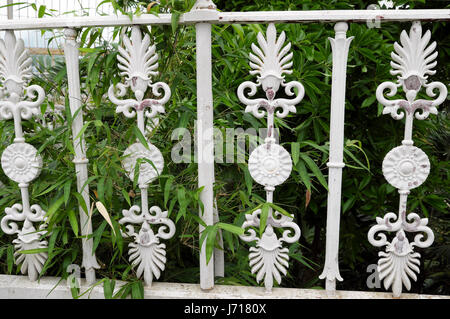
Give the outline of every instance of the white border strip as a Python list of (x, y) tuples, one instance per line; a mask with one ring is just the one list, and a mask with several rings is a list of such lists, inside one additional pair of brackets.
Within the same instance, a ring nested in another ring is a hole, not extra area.
[[(210, 291), (203, 291), (198, 284), (170, 283), (154, 282), (151, 288), (144, 288), (144, 295), (145, 299), (392, 299), (392, 293), (384, 292), (345, 291), (327, 292), (326, 290), (318, 289), (274, 288), (271, 294), (266, 294), (264, 287), (231, 286), (221, 285), (217, 285)], [(73, 299), (66, 281), (54, 277), (44, 277), (35, 282), (30, 282), (26, 276), (0, 275), (0, 299)], [(396, 299), (450, 299), (450, 296), (438, 295), (430, 295), (408, 294), (407, 293)], [(82, 298), (99, 299), (104, 299), (103, 287), (100, 285), (93, 288), (89, 293), (85, 294)], [(89, 287), (83, 281), (81, 292), (86, 291)], [(119, 280), (116, 284), (117, 289), (125, 283)]]
[[(342, 21), (363, 23), (369, 21), (379, 20), (383, 22), (426, 21), (450, 21), (450, 9), (414, 9), (410, 10), (322, 10), (300, 11), (271, 11), (249, 12), (218, 12), (214, 10), (203, 10), (191, 11), (180, 16), (179, 24), (192, 24), (202, 22), (206, 22), (214, 24), (253, 23), (291, 23), (334, 22)], [(22, 30), (67, 28), (100, 27), (128, 25), (142, 25), (171, 24), (171, 14), (159, 14), (158, 16), (151, 14), (144, 14), (142, 15), (133, 17), (132, 21), (129, 17), (124, 15), (118, 16), (97, 16), (53, 18), (38, 18), (9, 21), (0, 21), (0, 30)]]

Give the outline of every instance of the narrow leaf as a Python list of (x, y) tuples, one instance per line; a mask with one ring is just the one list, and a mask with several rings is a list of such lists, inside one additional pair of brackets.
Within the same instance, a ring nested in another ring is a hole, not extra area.
[(76, 236), (78, 236), (78, 230), (79, 232), (78, 223), (74, 210), (70, 210), (67, 212), (70, 224), (75, 235)]
[(140, 130), (137, 126), (133, 126), (133, 131), (135, 134), (137, 138), (140, 142), (145, 148), (149, 149), (149, 147), (148, 143), (146, 139)]
[(308, 155), (304, 153), (300, 153), (300, 156), (302, 159), (311, 170), (314, 174), (314, 175), (324, 187), (325, 188), (328, 190), (328, 187), (327, 182), (325, 179), (325, 178), (317, 165)]
[(167, 203), (169, 199), (169, 195), (170, 191), (174, 178), (174, 176), (170, 176), (167, 180), (164, 187), (164, 205), (167, 206)]
[(215, 244), (217, 233), (218, 228), (217, 225), (214, 225), (211, 229), (210, 227), (210, 231), (206, 240), (205, 252), (206, 254), (206, 263), (208, 264), (212, 257), (213, 252)]
[(116, 235), (114, 227), (112, 224), (109, 214), (107, 210), (103, 204), (102, 202), (98, 201), (95, 203), (96, 207), (100, 213), (106, 221), (110, 226), (114, 234), (115, 235)]
[(217, 226), (222, 229), (235, 234), (239, 235), (243, 235), (245, 231), (240, 227), (231, 224), (227, 224), (225, 223), (220, 222), (216, 224), (218, 225)]
[(259, 227), (260, 237), (261, 237), (265, 230), (267, 223), (268, 216), (269, 214), (270, 207), (268, 204), (270, 203), (264, 203), (262, 206), (261, 210), (260, 221), (260, 229)]

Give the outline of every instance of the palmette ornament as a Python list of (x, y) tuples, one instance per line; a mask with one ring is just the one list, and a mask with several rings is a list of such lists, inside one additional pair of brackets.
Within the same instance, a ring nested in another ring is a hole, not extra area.
[[(371, 244), (377, 247), (387, 246), (385, 252), (379, 252), (378, 270), (379, 278), (383, 281), (385, 289), (392, 289), (394, 297), (400, 297), (404, 286), (409, 291), (411, 287), (411, 279), (416, 282), (420, 263), (420, 254), (414, 251), (414, 247), (427, 248), (434, 242), (434, 233), (427, 225), (429, 220), (414, 213), (407, 214), (407, 198), (411, 190), (424, 183), (430, 172), (430, 163), (426, 154), (421, 150), (413, 145), (412, 132), (414, 117), (419, 120), (426, 119), (430, 114), (437, 114), (437, 106), (442, 103), (447, 95), (447, 89), (444, 84), (437, 82), (428, 83), (428, 76), (435, 74), (434, 67), (438, 64), (435, 60), (438, 54), (435, 50), (436, 42), (428, 45), (431, 37), (431, 32), (427, 31), (422, 37), (422, 29), (419, 22), (413, 22), (409, 35), (404, 30), (401, 34), (400, 39), (401, 44), (395, 43), (391, 57), (392, 75), (397, 75), (397, 82), (383, 82), (377, 89), (376, 95), (379, 102), (384, 105), (383, 114), (390, 114), (394, 119), (398, 120), (405, 117), (405, 130), (402, 145), (391, 150), (384, 158), (382, 167), (384, 175), (389, 184), (397, 188), (400, 195), (400, 201), (398, 215), (391, 212), (386, 214), (384, 218), (376, 217), (377, 224), (369, 230), (368, 239)], [(387, 96), (395, 96), (398, 87), (402, 87), (407, 99), (387, 100), (383, 94), (385, 89), (389, 89)], [(425, 92), (430, 98), (435, 96), (435, 89), (439, 90), (439, 96), (433, 100), (415, 99), (422, 87), (426, 88)], [(383, 231), (396, 233), (395, 237), (389, 242)], [(411, 243), (407, 237), (407, 233), (418, 233)]]
[[(147, 33), (143, 39), (139, 27), (135, 26), (132, 29), (131, 39), (124, 35), (123, 41), (125, 48), (119, 46), (118, 62), (118, 68), (122, 71), (120, 75), (125, 77), (125, 81), (116, 85), (117, 97), (112, 84), (108, 91), (109, 100), (117, 105), (116, 110), (117, 113), (122, 113), (127, 117), (131, 118), (137, 115), (139, 124), (143, 124), (143, 116), (150, 118), (154, 117), (159, 113), (165, 113), (164, 104), (168, 102), (171, 94), (169, 86), (163, 82), (152, 83), (151, 77), (158, 75), (157, 69), (158, 67), (158, 55), (156, 52), (156, 45), (150, 45), (150, 38)], [(149, 86), (152, 90), (152, 94), (158, 98), (163, 93), (165, 94), (159, 99), (143, 98)], [(130, 99), (120, 100), (119, 97), (124, 97), (129, 87), (134, 94), (135, 99)]]
[[(283, 246), (283, 242), (290, 243), (296, 242), (300, 237), (301, 232), (297, 224), (293, 222), (293, 218), (283, 215), (276, 211), (269, 214), (267, 221), (267, 226), (260, 239), (254, 228), (260, 226), (260, 222), (261, 209), (257, 209), (252, 214), (246, 215), (246, 220), (241, 227), (247, 231), (239, 237), (246, 242), (256, 242), (256, 247), (250, 247), (249, 262), (252, 273), (256, 273), (256, 279), (259, 283), (263, 278), (266, 291), (272, 290), (274, 278), (279, 285), (281, 282), (281, 274), (286, 275), (287, 271), (289, 257), (288, 253), (289, 249)], [(284, 229), (281, 238), (278, 238), (274, 231), (274, 227)]]
[[(29, 184), (39, 176), (43, 164), (42, 159), (35, 147), (25, 142), (22, 129), (22, 120), (27, 120), (39, 113), (39, 107), (44, 100), (45, 96), (44, 90), (38, 85), (27, 86), (32, 77), (31, 68), (32, 61), (22, 39), (17, 40), (13, 31), (5, 31), (5, 39), (0, 39), (0, 79), (2, 86), (0, 97), (0, 120), (13, 119), (15, 135), (13, 142), (3, 152), (1, 156), (1, 166), (6, 176), (18, 184), (21, 191), (22, 203), (14, 205), (5, 209), (5, 215), (1, 220), (1, 228), (8, 235), (18, 235), (13, 241), (15, 251), (14, 256), (16, 265), (20, 265), (22, 274), (28, 274), (29, 279), (33, 281), (37, 280), (47, 259), (47, 241), (42, 239), (46, 233), (46, 212), (42, 210), (40, 206), (36, 204), (30, 206), (28, 188)], [(37, 250), (37, 253), (21, 253), (29, 250)], [(17, 222), (24, 222), (20, 230)], [(39, 224), (39, 232), (33, 224), (33, 223)]]
[[(158, 177), (164, 169), (164, 159), (160, 151), (157, 147), (146, 140), (146, 146), (139, 141), (131, 145), (124, 151), (122, 165), (129, 178), (134, 181), (136, 173), (138, 185), (141, 191), (141, 207), (134, 205), (128, 210), (123, 210), (123, 217), (118, 223), (125, 224), (127, 231), (121, 234), (125, 237), (130, 237), (134, 239), (129, 245), (129, 258), (138, 278), (143, 277), (146, 285), (151, 286), (154, 278), (159, 279), (165, 268), (166, 258), (165, 243), (160, 243), (160, 239), (170, 239), (175, 233), (175, 225), (168, 217), (168, 213), (155, 206), (148, 209), (148, 185)], [(120, 75), (125, 77), (124, 84), (120, 83), (116, 86), (118, 90), (117, 97), (113, 85), (109, 88), (108, 94), (111, 101), (117, 105), (116, 112), (123, 113), (127, 118), (137, 117), (137, 125), (141, 135), (145, 138), (146, 132), (145, 117), (148, 122), (146, 127), (153, 127), (158, 123), (156, 115), (165, 112), (164, 104), (168, 102), (171, 94), (169, 86), (162, 82), (152, 83), (152, 76), (157, 76), (158, 56), (155, 45), (150, 45), (150, 38), (147, 33), (143, 39), (139, 27), (133, 26), (131, 34), (131, 39), (124, 35), (123, 41), (124, 47), (119, 47), (118, 66), (121, 71)], [(124, 97), (129, 87), (134, 94), (134, 98), (120, 100), (119, 97)], [(151, 95), (158, 97), (165, 93), (160, 99), (152, 98), (144, 98), (147, 88), (151, 88)], [(155, 235), (151, 225), (163, 224)], [(139, 225), (139, 231), (135, 231), (133, 224)]]
[(41, 249), (45, 250), (48, 246), (47, 240), (40, 241), (40, 238), (43, 233), (41, 232), (37, 232), (32, 224), (28, 227), (24, 226), (21, 231), (18, 232), (18, 238), (13, 241), (14, 246), (16, 251), (14, 255), (17, 264), (21, 264), (21, 274), (27, 274), (28, 272), (29, 278), (34, 282), (38, 277), (49, 255), (45, 251), (32, 254), (22, 254), (21, 251), (33, 250), (37, 249)]
[[(250, 74), (257, 75), (256, 83), (248, 81), (244, 82), (238, 87), (237, 94), (240, 101), (246, 105), (245, 111), (251, 113), (257, 118), (261, 118), (267, 115), (267, 124), (268, 132), (264, 143), (256, 148), (249, 156), (248, 167), (251, 176), (259, 184), (265, 186), (267, 202), (272, 203), (275, 187), (286, 181), (292, 171), (292, 160), (290, 154), (281, 146), (275, 143), (273, 136), (274, 128), (274, 117), (285, 118), (290, 112), (295, 113), (296, 109), (295, 105), (301, 101), (304, 95), (304, 89), (301, 83), (294, 81), (286, 83), (283, 74), (291, 74), (292, 60), (293, 54), (290, 50), (291, 44), (284, 45), (286, 36), (283, 31), (277, 39), (275, 24), (268, 24), (266, 38), (259, 32), (257, 39), (259, 47), (252, 43), (252, 52), (249, 56), (251, 69)], [(256, 274), (257, 283), (263, 280), (266, 291), (271, 292), (275, 280), (279, 285), (282, 279), (282, 275), (286, 275), (289, 264), (288, 248), (283, 247), (283, 242), (292, 243), (298, 240), (300, 236), (300, 229), (293, 219), (269, 208), (266, 227), (262, 235), (258, 237), (254, 228), (260, 227), (260, 222), (261, 209), (256, 210), (251, 214), (246, 216), (246, 222), (241, 226), (246, 232), (239, 237), (246, 242), (256, 242), (256, 247), (250, 247), (249, 262), (252, 274)], [(259, 86), (266, 93), (266, 98), (259, 98), (253, 99), (246, 96), (245, 91), (249, 89), (248, 96), (255, 95)], [(295, 96), (291, 99), (276, 98), (277, 91), (283, 86), (287, 96)], [(275, 229), (291, 228), (283, 231), (281, 238), (278, 238)]]
[(288, 248), (282, 248), (282, 244), (275, 234), (271, 225), (268, 225), (261, 238), (256, 238), (256, 247), (250, 247), (249, 262), (250, 267), (252, 267), (251, 272), (253, 273), (257, 273), (256, 279), (259, 283), (264, 277), (264, 282), (266, 289), (270, 289), (273, 285), (273, 279), (275, 279), (279, 285), (281, 282), (281, 274), (285, 275), (287, 274), (288, 262), (289, 258), (288, 254), (289, 250)]
[(419, 268), (420, 262), (420, 254), (416, 252), (413, 252), (413, 246), (409, 243), (403, 230), (400, 230), (391, 243), (387, 243), (386, 252), (378, 252), (380, 257), (378, 264), (379, 279), (383, 281), (385, 289), (389, 289), (392, 285), (392, 290), (394, 295), (398, 296), (401, 294), (403, 284), (407, 290), (410, 290), (411, 286), (410, 278), (416, 281), (418, 276), (416, 274), (420, 272)]
[[(129, 224), (126, 226), (127, 232), (122, 235), (125, 237), (134, 237), (134, 242), (129, 243), (129, 259), (133, 267), (137, 267), (136, 273), (138, 277), (143, 277), (146, 285), (150, 287), (154, 278), (159, 279), (161, 273), (165, 268), (166, 259), (165, 244), (160, 243), (160, 238), (165, 239), (169, 239), (175, 234), (175, 224), (167, 216), (167, 211), (162, 211), (159, 207), (155, 206), (151, 207), (149, 211), (144, 211), (139, 215), (140, 209), (138, 206), (133, 206), (128, 210), (123, 210), (124, 217), (118, 222), (121, 224)], [(149, 225), (163, 224), (159, 228), (156, 235)], [(138, 232), (135, 231), (133, 224), (141, 225)]]

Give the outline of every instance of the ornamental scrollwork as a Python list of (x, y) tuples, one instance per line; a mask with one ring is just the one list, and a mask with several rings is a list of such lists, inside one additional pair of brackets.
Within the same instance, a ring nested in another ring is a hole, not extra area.
[[(414, 114), (417, 119), (422, 120), (427, 118), (429, 114), (437, 114), (437, 106), (443, 102), (447, 95), (447, 88), (443, 83), (437, 82), (428, 83), (428, 76), (437, 73), (433, 69), (437, 64), (436, 58), (438, 54), (436, 47), (436, 41), (428, 45), (431, 38), (431, 32), (428, 30), (422, 37), (422, 29), (419, 22), (414, 22), (408, 35), (404, 29), (400, 36), (400, 44), (394, 43), (394, 52), (390, 53), (392, 58), (391, 65), (392, 69), (390, 73), (397, 76), (397, 82), (384, 82), (378, 86), (376, 93), (377, 100), (384, 105), (383, 114), (390, 114), (394, 119), (398, 120), (403, 118), (405, 114), (412, 116)], [(384, 91), (389, 88), (389, 92), (385, 94), (389, 97), (396, 95), (398, 87), (402, 87), (407, 99), (401, 99), (389, 100), (384, 97)], [(423, 86), (428, 97), (436, 97), (435, 89), (437, 89), (439, 93), (438, 97), (433, 100), (416, 99), (417, 95)], [(403, 109), (405, 112), (398, 112)]]
[(17, 40), (13, 31), (6, 31), (4, 39), (0, 39), (0, 78), (2, 85), (2, 91), (0, 103), (0, 119), (14, 119), (15, 127), (15, 142), (24, 142), (21, 124), (21, 119), (27, 120), (40, 112), (39, 107), (45, 99), (45, 91), (39, 85), (33, 85), (27, 86), (32, 77), (31, 67), (32, 61), (22, 39)]
[[(238, 88), (237, 94), (240, 101), (246, 105), (245, 112), (251, 112), (255, 117), (260, 118), (264, 117), (268, 113), (270, 117), (276, 116), (283, 118), (291, 112), (295, 114), (297, 105), (303, 99), (304, 93), (304, 88), (302, 84), (296, 81), (286, 83), (283, 74), (292, 74), (291, 68), (293, 64), (292, 60), (293, 54), (290, 50), (291, 48), (291, 42), (283, 47), (286, 37), (283, 31), (277, 39), (276, 34), (276, 29), (274, 24), (269, 24), (267, 31), (267, 40), (260, 32), (257, 36), (259, 47), (252, 43), (253, 53), (249, 53), (249, 64), (252, 69), (250, 75), (257, 75), (256, 83), (249, 81), (243, 82)], [(275, 98), (280, 86), (284, 87), (286, 95), (295, 97), (292, 99)], [(261, 86), (266, 95), (266, 99), (262, 98), (252, 99), (250, 97), (255, 95), (259, 86)], [(247, 93), (249, 97), (244, 96), (247, 89), (251, 89)], [(295, 88), (299, 91), (295, 96)], [(281, 110), (275, 111), (281, 108)]]
[[(414, 251), (414, 247), (425, 248), (429, 247), (434, 241), (433, 231), (428, 227), (428, 218), (422, 218), (416, 213), (407, 213), (407, 198), (411, 190), (424, 183), (430, 172), (430, 163), (426, 154), (420, 149), (413, 146), (412, 133), (414, 119), (423, 120), (431, 114), (437, 114), (437, 106), (443, 102), (447, 95), (447, 89), (445, 85), (439, 82), (428, 83), (428, 75), (435, 75), (436, 58), (438, 54), (436, 50), (436, 42), (429, 44), (432, 33), (428, 30), (422, 37), (422, 29), (419, 22), (414, 22), (408, 35), (405, 30), (401, 33), (400, 44), (394, 43), (394, 50), (391, 54), (391, 74), (397, 76), (397, 82), (384, 82), (378, 86), (376, 93), (377, 100), (384, 105), (383, 114), (390, 114), (394, 119), (399, 120), (405, 118), (404, 138), (401, 146), (396, 147), (387, 153), (382, 164), (383, 174), (388, 183), (397, 188), (400, 195), (399, 213), (388, 212), (383, 218), (376, 217), (377, 224), (371, 227), (368, 233), (368, 240), (375, 247), (386, 247), (385, 252), (379, 252), (378, 271), (380, 278), (383, 282), (385, 289), (391, 288), (395, 297), (400, 297), (403, 286), (409, 291), (411, 287), (411, 278), (416, 282), (420, 263), (420, 254)], [(387, 100), (384, 96), (385, 89), (390, 90), (385, 94), (389, 97), (396, 95), (399, 87), (403, 89), (406, 99)], [(436, 96), (435, 89), (439, 91), (438, 97), (433, 100), (415, 99), (422, 87), (426, 89), (425, 93), (432, 98)], [(395, 233), (395, 237), (390, 242), (384, 232)], [(408, 240), (407, 233), (417, 233), (412, 241)]]
[[(156, 52), (156, 44), (150, 45), (150, 38), (147, 33), (143, 39), (139, 27), (133, 26), (131, 34), (131, 39), (126, 36), (123, 37), (123, 43), (125, 47), (119, 46), (118, 62), (118, 67), (121, 71), (120, 75), (126, 78), (124, 82), (116, 85), (116, 93), (112, 84), (108, 91), (109, 100), (117, 105), (116, 110), (117, 113), (123, 113), (126, 117), (131, 118), (140, 113), (145, 114), (146, 117), (153, 118), (159, 113), (165, 113), (164, 105), (169, 101), (171, 94), (169, 86), (163, 82), (152, 83), (152, 76), (158, 75), (157, 69), (158, 67), (158, 55)], [(144, 98), (146, 91), (149, 86), (154, 97), (161, 97), (160, 99), (152, 98)], [(129, 87), (134, 94), (134, 99), (132, 98), (121, 100), (127, 93)]]
[[(29, 280), (36, 281), (47, 259), (47, 241), (41, 239), (47, 234), (46, 227), (46, 213), (38, 204), (30, 205), (30, 201), (28, 188), (29, 184), (39, 176), (43, 165), (42, 158), (35, 147), (25, 142), (22, 129), (22, 120), (28, 120), (40, 112), (39, 107), (45, 99), (45, 91), (39, 85), (27, 85), (32, 78), (31, 66), (32, 61), (22, 39), (16, 39), (13, 31), (5, 31), (5, 39), (0, 39), (0, 83), (2, 84), (0, 98), (0, 120), (6, 120), (13, 119), (15, 136), (13, 142), (3, 152), (1, 158), (1, 166), (6, 176), (18, 184), (21, 191), (22, 203), (18, 203), (5, 209), (5, 214), (0, 221), (1, 228), (7, 235), (18, 235), (13, 241), (15, 251), (14, 256), (16, 265), (21, 265), (21, 274), (28, 274)], [(30, 250), (39, 250), (34, 253), (21, 253)], [(39, 223), (38, 231), (33, 223)], [(23, 222), (22, 227), (18, 226), (18, 222)]]
[[(136, 116), (138, 128), (146, 140), (147, 145), (143, 145), (140, 140), (132, 144), (124, 151), (122, 165), (129, 178), (134, 181), (136, 173), (138, 185), (141, 191), (141, 207), (134, 205), (128, 210), (123, 210), (123, 218), (118, 222), (125, 225), (126, 230), (121, 236), (134, 238), (129, 245), (129, 259), (139, 278), (143, 277), (146, 285), (150, 287), (154, 278), (158, 279), (165, 268), (166, 258), (166, 247), (159, 239), (171, 239), (175, 233), (175, 224), (168, 217), (168, 213), (155, 206), (148, 208), (148, 185), (158, 177), (164, 169), (164, 159), (159, 149), (145, 138), (146, 134), (145, 117), (149, 128), (157, 122), (157, 114), (165, 112), (164, 104), (168, 102), (171, 94), (170, 88), (166, 83), (160, 82), (152, 83), (152, 77), (158, 75), (158, 57), (155, 44), (150, 45), (150, 37), (147, 33), (143, 38), (139, 26), (132, 26), (131, 38), (125, 35), (123, 39), (123, 47), (119, 47), (118, 62), (118, 67), (121, 71), (120, 75), (125, 78), (124, 83), (110, 86), (108, 93), (109, 98), (116, 106), (116, 113), (123, 113), (125, 117), (132, 118)], [(127, 94), (129, 88), (133, 93), (135, 98), (119, 99)], [(149, 87), (152, 96), (161, 98), (144, 98)], [(150, 226), (161, 224), (156, 234)], [(139, 230), (135, 231), (135, 225), (139, 225)]]
[[(250, 74), (257, 75), (256, 83), (249, 81), (244, 82), (238, 87), (237, 94), (240, 101), (246, 105), (245, 112), (249, 112), (259, 119), (267, 115), (267, 135), (264, 143), (256, 148), (249, 156), (248, 167), (251, 176), (259, 184), (265, 187), (267, 203), (272, 203), (275, 187), (286, 181), (292, 170), (292, 160), (290, 154), (281, 146), (275, 143), (273, 136), (274, 126), (274, 116), (285, 118), (290, 112), (295, 113), (297, 104), (303, 99), (304, 93), (303, 85), (297, 81), (285, 82), (284, 74), (291, 74), (292, 60), (291, 44), (284, 45), (286, 37), (283, 31), (277, 39), (275, 24), (268, 24), (266, 39), (260, 32), (257, 36), (258, 46), (252, 43), (252, 52), (249, 56), (251, 69)], [(255, 229), (261, 226), (260, 216), (263, 210), (257, 209), (246, 216), (246, 220), (241, 227), (246, 231), (240, 238), (246, 242), (256, 242), (255, 247), (250, 247), (249, 262), (252, 273), (256, 274), (257, 283), (263, 280), (266, 291), (271, 291), (274, 280), (280, 285), (282, 275), (286, 275), (289, 264), (288, 248), (283, 247), (283, 242), (292, 243), (298, 240), (300, 236), (300, 229), (292, 218), (270, 208), (268, 214), (266, 228), (259, 238)], [(295, 96), (291, 99), (276, 98), (277, 91), (283, 86), (287, 96)], [(257, 94), (258, 86), (265, 92), (266, 98), (248, 98)], [(276, 229), (284, 230), (278, 239)]]

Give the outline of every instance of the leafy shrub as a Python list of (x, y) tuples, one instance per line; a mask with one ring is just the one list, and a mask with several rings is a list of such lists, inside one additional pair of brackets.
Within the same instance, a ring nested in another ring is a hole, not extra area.
[[(350, 48), (347, 72), (345, 143), (345, 167), (343, 175), (340, 257), (341, 274), (345, 280), (337, 287), (348, 290), (366, 290), (367, 266), (377, 261), (377, 250), (367, 242), (367, 232), (377, 217), (396, 210), (399, 195), (385, 180), (381, 171), (381, 163), (388, 150), (400, 144), (404, 127), (403, 123), (381, 114), (383, 108), (375, 99), (376, 88), (381, 82), (393, 79), (389, 73), (390, 53), (402, 30), (410, 28), (410, 23), (382, 23), (380, 28), (369, 28), (364, 24), (351, 23), (347, 36), (355, 36)], [(274, 196), (276, 204), (293, 214), (302, 231), (301, 240), (290, 247), (291, 260), (288, 277), (281, 282), (283, 287), (310, 288), (324, 285), (318, 278), (324, 264), (327, 191), (326, 187), (329, 131), (332, 59), (328, 37), (334, 37), (332, 23), (277, 24), (277, 32), (285, 31), (294, 53), (294, 73), (287, 78), (300, 81), (305, 87), (305, 98), (297, 107), (297, 113), (275, 122), (280, 131), (281, 142), (291, 153), (295, 164), (290, 178), (277, 188)], [(199, 279), (199, 241), (198, 230), (199, 190), (197, 186), (197, 165), (193, 163), (173, 163), (169, 157), (176, 141), (171, 140), (174, 128), (187, 128), (193, 137), (196, 109), (195, 28), (178, 25), (175, 18), (190, 9), (194, 1), (161, 1), (161, 5), (150, 7), (151, 12), (174, 12), (172, 25), (152, 27), (151, 34), (157, 44), (160, 75), (156, 78), (171, 85), (172, 97), (157, 127), (148, 137), (161, 151), (165, 158), (166, 166), (160, 178), (149, 186), (149, 202), (168, 210), (177, 227), (176, 235), (167, 242), (167, 266), (159, 281), (197, 283)], [(116, 58), (121, 34), (130, 30), (119, 26), (114, 29), (115, 41), (105, 42), (100, 28), (84, 28), (81, 33), (80, 75), (82, 87), (87, 155), (89, 159), (89, 182), (91, 202), (101, 201), (110, 213), (114, 227), (118, 231), (122, 210), (140, 202), (139, 190), (124, 173), (120, 161), (123, 152), (135, 139), (135, 120), (115, 114), (115, 106), (106, 98), (109, 86), (120, 81)], [(73, 263), (81, 264), (82, 255), (80, 233), (77, 227), (78, 203), (73, 157), (65, 64), (64, 60), (56, 58), (56, 64), (50, 68), (35, 64), (38, 72), (34, 82), (44, 87), (48, 97), (42, 106), (42, 112), (60, 103), (65, 106), (64, 114), (53, 119), (55, 129), (51, 130), (40, 121), (23, 121), (26, 140), (38, 148), (44, 159), (43, 172), (30, 188), (31, 201), (51, 213), (49, 227), (51, 231), (49, 257), (43, 275), (67, 277), (66, 267)], [(408, 207), (429, 218), (436, 237), (433, 247), (421, 251), (422, 261), (419, 282), (413, 285), (412, 292), (421, 293), (449, 294), (449, 223), (448, 214), (449, 183), (448, 168), (449, 104), (447, 100), (439, 109), (439, 114), (425, 121), (414, 121), (414, 142), (428, 154), (432, 167), (428, 181), (409, 195)], [(244, 107), (237, 98), (236, 91), (241, 81), (253, 79), (248, 73), (248, 54), (258, 32), (266, 30), (264, 25), (235, 25), (214, 25), (212, 31), (214, 126), (224, 131), (228, 128), (263, 128), (266, 122), (244, 113)], [(221, 223), (242, 226), (246, 212), (263, 202), (264, 190), (250, 179), (246, 164), (219, 163), (215, 165), (216, 175), (215, 192)], [(127, 240), (116, 236), (94, 207), (93, 219), (95, 252), (102, 267), (97, 273), (98, 278), (110, 278), (128, 281), (139, 286), (127, 257)], [(225, 11), (297, 10), (365, 9), (371, 3), (362, 1), (252, 1), (215, 1), (218, 8)], [(217, 284), (257, 285), (248, 265), (248, 246), (232, 233), (224, 231), (225, 277), (216, 279)], [(448, 61), (450, 50), (450, 39), (444, 22), (424, 23), (424, 29), (431, 29), (439, 53), (437, 72), (431, 79), (449, 84)], [(0, 265), (2, 273), (17, 274), (20, 268), (13, 265), (11, 237), (0, 232)], [(0, 180), (8, 186), (1, 190), (0, 212), (21, 200), (17, 186), (0, 171)], [(145, 12), (147, 7), (133, 0), (111, 1), (119, 11), (131, 13)], [(10, 143), (14, 128), (12, 121), (0, 121), (0, 153)], [(440, 1), (421, 3), (402, 1), (412, 8), (441, 7)]]

